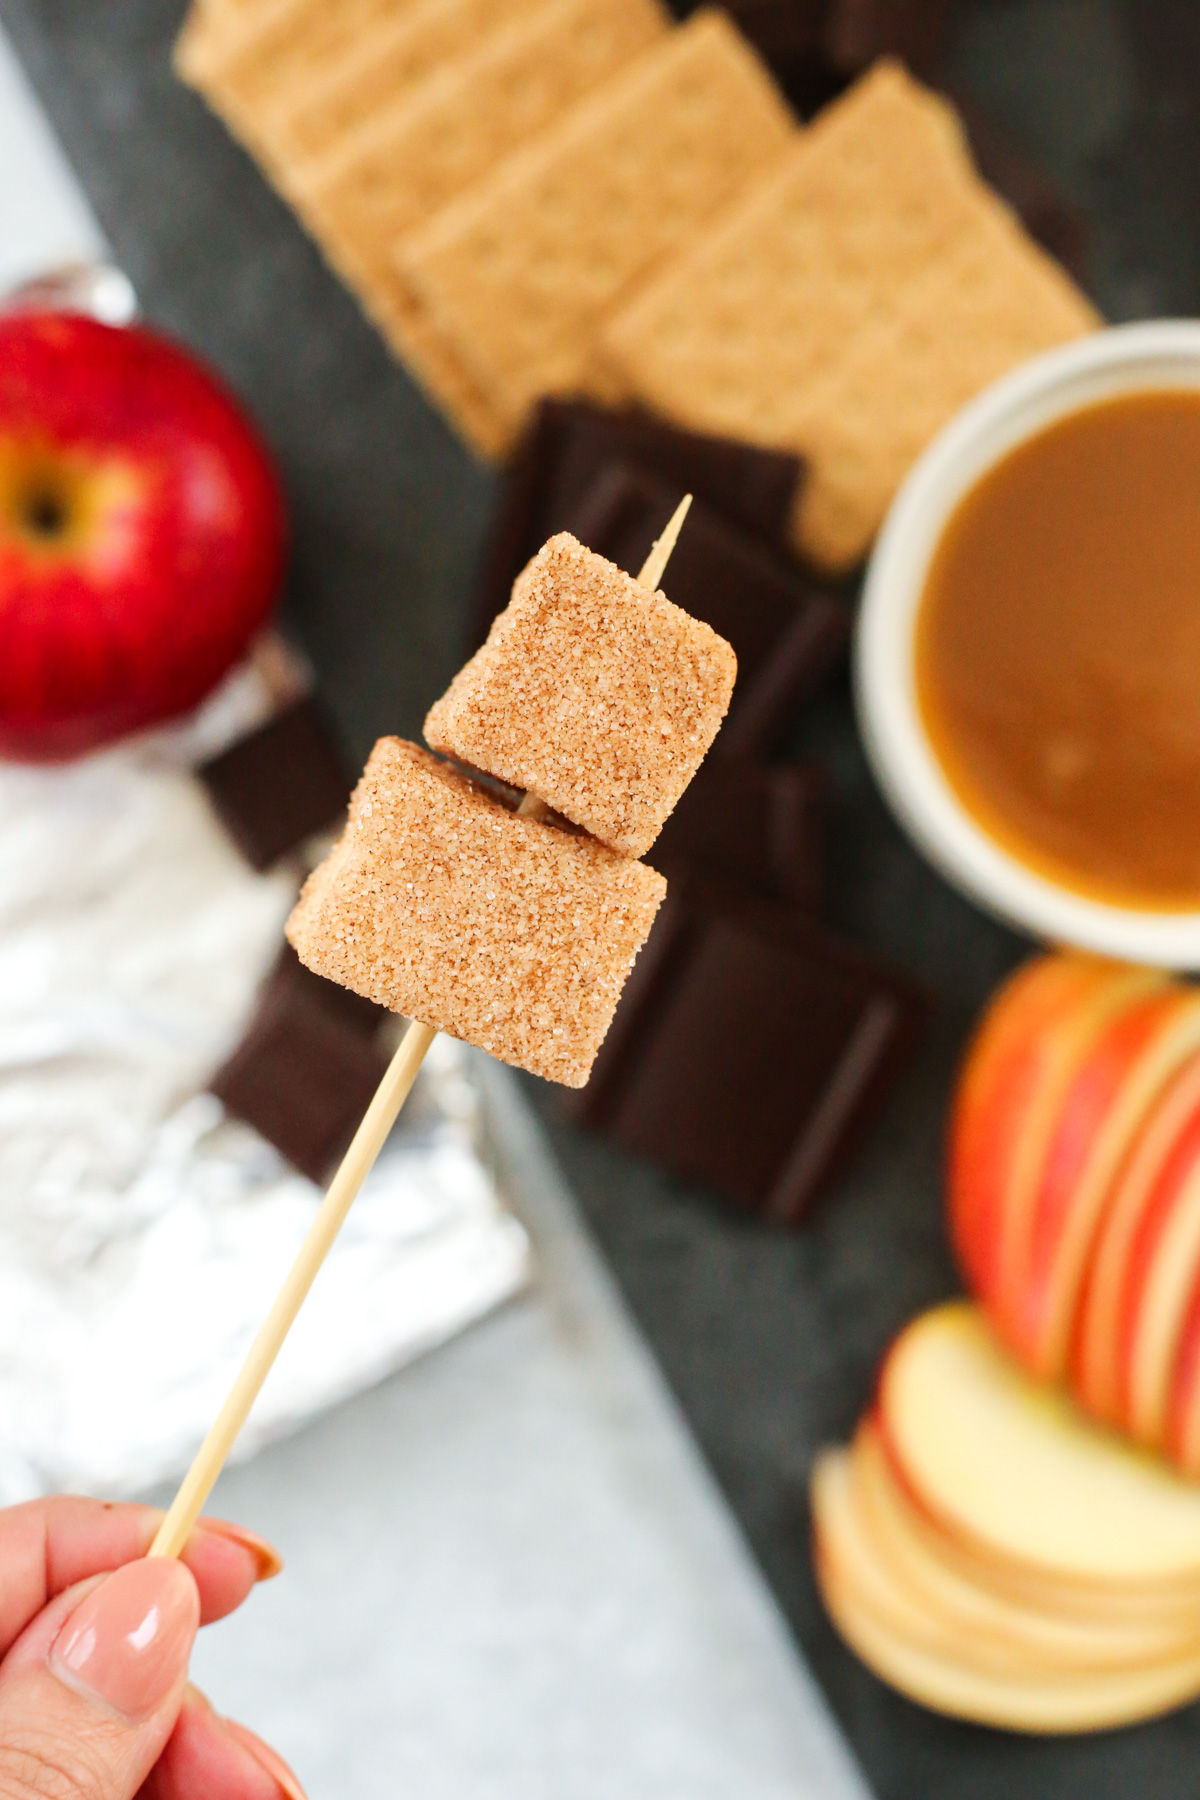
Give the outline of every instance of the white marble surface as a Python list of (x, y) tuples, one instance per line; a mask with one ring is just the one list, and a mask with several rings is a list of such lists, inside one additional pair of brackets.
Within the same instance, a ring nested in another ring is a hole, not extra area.
[(712, 1480), (584, 1231), (512, 1079), (491, 1067), (485, 1072), (504, 1187), (534, 1239), (541, 1288), (395, 1378), (224, 1477), (211, 1505), (271, 1534), (288, 1559), (283, 1577), (255, 1594), (242, 1613), (203, 1634), (193, 1673), (216, 1701), (280, 1744), (317, 1800), (863, 1800), (866, 1791)]

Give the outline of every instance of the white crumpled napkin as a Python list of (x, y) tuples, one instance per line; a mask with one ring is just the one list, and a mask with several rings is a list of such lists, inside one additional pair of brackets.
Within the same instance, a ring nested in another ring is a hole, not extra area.
[[(206, 1431), (310, 1221), (320, 1195), (249, 1128), (227, 1118), (203, 1085), (238, 1039), (260, 979), (275, 957), (296, 887), (292, 873), (254, 874), (226, 840), (189, 765), (261, 718), (269, 702), (250, 668), (239, 671), (193, 720), (56, 768), (0, 764), (0, 1505), (55, 1489), (126, 1493), (182, 1471)], [(254, 1412), (238, 1449), (242, 1454), (440, 1341), (517, 1289), (527, 1276), (528, 1244), (476, 1154), (476, 1102), (461, 1046), (439, 1038), (403, 1121), (370, 1177)]]

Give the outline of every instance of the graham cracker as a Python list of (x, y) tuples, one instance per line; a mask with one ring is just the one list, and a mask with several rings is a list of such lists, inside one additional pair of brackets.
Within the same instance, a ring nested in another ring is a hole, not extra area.
[[(220, 24), (190, 16), (176, 53), (185, 77), (203, 84), (208, 100), (260, 160), (275, 183), (305, 216), (304, 196), (296, 190), (298, 171), (278, 124), (294, 103), (294, 89), (303, 95), (314, 83), (304, 72), (320, 51), (338, 67), (338, 46), (358, 55), (360, 38), (346, 35), (347, 23), (369, 44), (385, 33), (393, 40), (423, 15), (451, 16), (462, 28), (476, 27), (509, 0), (471, 0), (460, 7), (446, 0), (337, 0), (337, 5), (306, 0), (219, 0)], [(373, 265), (351, 235), (306, 218), (333, 268), (356, 292), (364, 308), (393, 351), (407, 363), (418, 381), (469, 444), (486, 457), (497, 454), (508, 437), (489, 401), (451, 348), (386, 268), (383, 279), (372, 282)], [(287, 76), (279, 90), (270, 71), (281, 67)], [(438, 53), (445, 49), (445, 36), (436, 36)], [(511, 0), (527, 9), (534, 0)]]
[(834, 570), (850, 567), (864, 555), (899, 482), (921, 449), (965, 399), (1026, 356), (1092, 330), (1100, 321), (1090, 304), (975, 174), (953, 111), (892, 63), (882, 63), (819, 116), (781, 165), (655, 278), (604, 329), (599, 353), (633, 394), (678, 423), (800, 453), (810, 465), (794, 524), (798, 545), (813, 561)]
[(790, 146), (796, 124), (762, 65), (722, 14), (705, 10), (641, 55), (558, 122), (396, 247), (396, 265), (496, 403), (515, 437), (540, 393), (577, 389), (586, 379), (597, 328), (607, 313), (654, 264), (682, 243)]
[(179, 78), (200, 90), (235, 133), (254, 147), (268, 135), (272, 105), (290, 106), (295, 92), (319, 76), (342, 51), (374, 35), (381, 26), (411, 10), (421, 0), (263, 0), (262, 5), (193, 9), (175, 46), (174, 65)]
[(341, 143), (345, 136), (411, 92), (414, 87), (437, 69), (454, 63), (497, 30), (538, 10), (544, 0), (417, 0), (387, 22), (349, 42), (303, 85), (298, 84), (274, 111), (270, 127), (278, 156), (300, 164), (325, 155)]
[[(657, 0), (544, 0), (535, 10), (488, 35), (476, 49), (446, 65), (362, 123), (332, 153), (306, 170), (299, 188), (305, 209), (317, 224), (360, 239), (364, 256), (385, 260), (388, 241), (420, 225), (523, 142), (532, 137), (668, 30), (668, 20)], [(439, 12), (462, 11), (463, 0), (437, 0)]]

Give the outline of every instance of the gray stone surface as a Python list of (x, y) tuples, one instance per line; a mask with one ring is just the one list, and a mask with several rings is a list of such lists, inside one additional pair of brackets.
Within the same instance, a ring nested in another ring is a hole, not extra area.
[[(834, 692), (797, 729), (796, 744), (827, 764), (837, 796), (829, 917), (929, 978), (940, 1004), (925, 1051), (845, 1181), (803, 1233), (788, 1237), (736, 1218), (719, 1205), (554, 1124), (553, 1095), (535, 1095), (593, 1225), (706, 1453), (878, 1793), (899, 1800), (1049, 1800), (1049, 1796), (1193, 1796), (1200, 1753), (1200, 1709), (1109, 1737), (1049, 1743), (952, 1725), (909, 1705), (877, 1684), (835, 1640), (815, 1601), (806, 1546), (804, 1475), (815, 1445), (848, 1429), (868, 1393), (873, 1365), (889, 1334), (919, 1306), (954, 1287), (939, 1212), (940, 1133), (950, 1072), (971, 1016), (1022, 946), (950, 893), (907, 846), (881, 807), (856, 744), (846, 693)], [(196, 99), (173, 84), (166, 55), (181, 0), (0, 0), (0, 6), (108, 233), (153, 318), (212, 357), (255, 407), (284, 465), (297, 528), (289, 607), (356, 750), (385, 728), (411, 732), (456, 663), (457, 633), (491, 485), (396, 370), (291, 219)], [(952, 51), (957, 76), (1046, 161), (1083, 208), (1092, 228), (1091, 288), (1112, 317), (1200, 311), (1200, 7), (1187, 0), (961, 0)]]

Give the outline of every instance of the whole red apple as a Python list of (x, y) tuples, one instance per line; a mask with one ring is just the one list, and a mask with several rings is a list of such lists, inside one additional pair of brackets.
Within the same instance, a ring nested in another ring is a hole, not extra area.
[(79, 754), (133, 729), (172, 717), (194, 706), (236, 661), (273, 609), (283, 570), (286, 530), (282, 493), (264, 445), (226, 389), (189, 354), (141, 327), (115, 328), (81, 315), (36, 312), (0, 318), (0, 757), (52, 761)]

